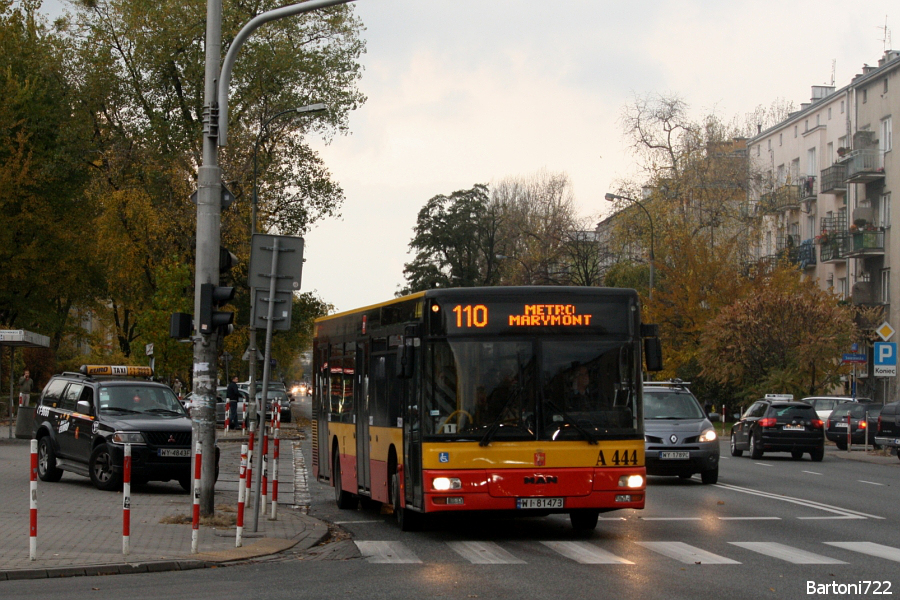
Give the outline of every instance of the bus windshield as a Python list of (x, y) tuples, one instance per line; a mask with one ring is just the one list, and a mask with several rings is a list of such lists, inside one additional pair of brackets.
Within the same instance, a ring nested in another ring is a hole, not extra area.
[(633, 436), (638, 432), (639, 416), (636, 410), (636, 346), (621, 341), (572, 339), (493, 340), (480, 339), (439, 341), (430, 344), (426, 362), (426, 393), (424, 399), (424, 434), (439, 439), (461, 439), (488, 442), (492, 439), (585, 440), (592, 442), (601, 437)]

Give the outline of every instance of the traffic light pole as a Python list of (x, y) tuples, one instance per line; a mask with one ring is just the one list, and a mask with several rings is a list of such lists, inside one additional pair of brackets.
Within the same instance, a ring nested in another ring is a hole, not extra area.
[(217, 88), (221, 50), (222, 0), (207, 0), (207, 19), (202, 161), (198, 174), (196, 254), (195, 259), (195, 325), (199, 328), (194, 339), (193, 390), (196, 399), (191, 412), (194, 442), (199, 441), (202, 449), (199, 501), (201, 515), (213, 515), (215, 502), (214, 488), (216, 456), (215, 451), (215, 395), (217, 380), (217, 360), (218, 332), (214, 327), (210, 333), (201, 333), (199, 329), (201, 306), (201, 289), (204, 284), (218, 285), (221, 217), (221, 171), (217, 161), (218, 138), (218, 113)]

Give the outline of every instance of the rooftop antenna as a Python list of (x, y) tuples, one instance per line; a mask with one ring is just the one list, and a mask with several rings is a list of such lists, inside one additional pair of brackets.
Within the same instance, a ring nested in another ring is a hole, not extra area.
[(888, 26), (888, 15), (885, 16), (885, 25), (882, 27), (876, 27), (882, 31), (883, 35), (882, 37), (883, 47), (883, 51), (886, 51), (892, 48), (891, 37), (891, 32)]

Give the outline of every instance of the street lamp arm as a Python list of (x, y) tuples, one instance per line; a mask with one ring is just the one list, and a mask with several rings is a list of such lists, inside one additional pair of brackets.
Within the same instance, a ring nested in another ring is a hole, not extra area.
[(259, 27), (267, 22), (332, 6), (347, 3), (352, 0), (310, 0), (310, 1), (283, 7), (265, 12), (251, 19), (239, 32), (235, 37), (223, 61), (217, 88), (217, 99), (219, 111), (218, 120), (218, 142), (220, 146), (225, 146), (227, 142), (228, 112), (228, 94), (233, 66), (240, 48), (249, 36)]

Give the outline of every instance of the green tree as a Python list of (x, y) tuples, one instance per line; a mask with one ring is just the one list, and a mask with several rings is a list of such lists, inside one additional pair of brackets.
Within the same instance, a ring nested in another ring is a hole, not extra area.
[(88, 177), (87, 162), (90, 138), (86, 116), (75, 100), (77, 94), (69, 77), (71, 47), (65, 38), (49, 30), (37, 12), (39, 1), (25, 0), (15, 5), (8, 0), (0, 0), (0, 260), (5, 275), (0, 280), (0, 323), (7, 326), (34, 330), (50, 336), (53, 350), (57, 350), (70, 325), (69, 314), (72, 307), (91, 305), (99, 278), (99, 270), (92, 260), (98, 239), (90, 233), (96, 207), (83, 196)]

